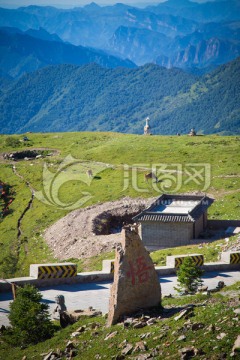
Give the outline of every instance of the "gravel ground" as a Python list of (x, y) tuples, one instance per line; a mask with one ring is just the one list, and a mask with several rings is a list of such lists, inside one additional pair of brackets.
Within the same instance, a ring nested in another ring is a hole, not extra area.
[(118, 232), (108, 235), (96, 235), (97, 231), (101, 225), (101, 223), (105, 224), (107, 219), (112, 216), (115, 217), (123, 217), (127, 215), (135, 214), (141, 211), (152, 203), (153, 198), (149, 199), (136, 198), (136, 199), (126, 197), (118, 201), (110, 202), (95, 205), (82, 209), (76, 210), (59, 220), (45, 231), (44, 236), (47, 243), (52, 250), (55, 257), (61, 260), (71, 258), (77, 258), (82, 259), (101, 254), (102, 253), (112, 251), (116, 244), (120, 242), (120, 233)]

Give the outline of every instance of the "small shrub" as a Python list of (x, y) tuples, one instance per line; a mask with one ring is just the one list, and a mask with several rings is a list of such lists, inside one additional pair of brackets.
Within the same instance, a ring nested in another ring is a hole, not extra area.
[(36, 344), (53, 336), (54, 330), (54, 326), (50, 319), (48, 311), (49, 306), (40, 302), (42, 298), (41, 293), (34, 287), (30, 285), (26, 285), (22, 288), (18, 288), (16, 298), (10, 305), (10, 310), (9, 319), (12, 327), (8, 330), (5, 337), (6, 341), (13, 345), (22, 346), (24, 347), (30, 344)]
[(175, 288), (175, 289), (180, 292), (184, 291), (188, 293), (189, 292), (196, 292), (199, 285), (200, 286), (201, 285), (203, 281), (201, 279), (202, 273), (203, 275), (203, 270), (202, 270), (196, 266), (191, 258), (192, 257), (186, 257), (183, 262), (180, 268), (177, 272), (177, 281), (179, 285), (180, 286)]

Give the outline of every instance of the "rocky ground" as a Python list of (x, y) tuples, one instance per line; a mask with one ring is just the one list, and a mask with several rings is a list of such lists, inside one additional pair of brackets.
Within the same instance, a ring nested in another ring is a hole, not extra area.
[[(88, 347), (92, 347), (101, 338), (102, 342), (106, 347), (115, 349), (115, 355), (110, 359), (130, 359), (135, 360), (158, 359), (174, 359), (185, 360), (194, 358), (206, 360), (239, 359), (240, 339), (240, 335), (235, 335), (229, 340), (229, 326), (237, 326), (240, 314), (239, 301), (239, 297), (237, 294), (234, 298), (230, 298), (230, 296), (222, 308), (227, 308), (232, 307), (230, 311), (224, 313), (223, 317), (218, 314), (219, 318), (214, 323), (203, 315), (211, 309), (219, 314), (220, 309), (218, 308), (219, 299), (211, 297), (202, 302), (178, 307), (174, 306), (166, 306), (159, 311), (157, 308), (149, 310), (141, 310), (129, 317), (125, 317), (119, 325), (112, 328), (108, 328), (102, 323), (94, 319), (86, 324), (76, 327), (65, 341), (65, 349), (50, 350), (49, 352), (41, 354), (43, 360), (60, 360), (65, 358), (70, 359), (74, 357), (79, 359), (84, 357), (85, 352)], [(94, 358), (99, 360), (107, 358), (100, 350), (95, 353)], [(210, 350), (204, 342), (204, 338), (211, 343), (213, 348)], [(136, 335), (129, 340), (129, 333), (134, 330)], [(158, 345), (152, 346), (148, 346), (151, 340)], [(225, 348), (226, 341), (228, 344), (228, 349)], [(171, 356), (169, 351), (174, 348)], [(86, 341), (86, 334), (90, 335)], [(167, 321), (172, 318), (172, 323)], [(82, 315), (86, 315), (84, 311)], [(143, 327), (144, 331), (140, 331)], [(81, 315), (77, 318), (80, 319)]]
[[(146, 199), (138, 198), (134, 199), (126, 197), (118, 201), (108, 202), (91, 206), (84, 209), (77, 209), (58, 221), (46, 230), (44, 236), (47, 243), (52, 250), (56, 258), (60, 259), (77, 258), (82, 259), (97, 255), (104, 252), (110, 252), (120, 240), (120, 231), (121, 223), (116, 220), (122, 218), (122, 222), (138, 213), (151, 204), (153, 199)], [(103, 233), (112, 232), (108, 235), (96, 235)]]
[(240, 251), (240, 234), (237, 239), (234, 243), (235, 244), (231, 244), (231, 243), (226, 245), (222, 250), (225, 251)]

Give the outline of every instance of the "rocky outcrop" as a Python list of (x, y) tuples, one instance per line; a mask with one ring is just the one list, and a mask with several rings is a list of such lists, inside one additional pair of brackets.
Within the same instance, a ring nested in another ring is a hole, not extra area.
[(129, 58), (138, 65), (142, 65), (146, 63), (154, 62), (157, 56), (161, 53), (166, 50), (167, 45), (171, 39), (165, 35), (161, 33), (147, 29), (142, 29), (133, 27), (129, 27), (121, 26), (115, 32), (111, 38), (109, 42), (109, 46), (111, 50), (125, 58)]
[(233, 42), (213, 37), (207, 40), (201, 40), (195, 44), (190, 43), (167, 56), (165, 55), (159, 55), (156, 60), (156, 63), (162, 66), (170, 67), (191, 68), (195, 67), (200, 68), (206, 68), (206, 69), (210, 66), (216, 66), (227, 62), (232, 60), (237, 57), (240, 53), (240, 46), (233, 43)]

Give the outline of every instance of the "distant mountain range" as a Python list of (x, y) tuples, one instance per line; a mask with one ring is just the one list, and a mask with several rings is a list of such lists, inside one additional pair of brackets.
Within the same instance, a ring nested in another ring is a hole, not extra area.
[(188, 133), (193, 126), (200, 133), (240, 134), (240, 84), (239, 80), (240, 66), (240, 57), (235, 60), (222, 66), (208, 74), (200, 77), (190, 74), (178, 69), (168, 69), (152, 64), (133, 69), (122, 68), (108, 69), (92, 64), (82, 66), (68, 65), (58, 65), (47, 67), (26, 75), (15, 81), (4, 80), (0, 101), (0, 133), (7, 133), (65, 131), (116, 131), (130, 133), (142, 133), (145, 118), (149, 116), (153, 134), (165, 134)]
[(227, 0), (213, 1), (205, 2), (200, 4), (196, 2), (187, 0), (168, 0), (156, 6), (151, 6), (147, 7), (147, 10), (155, 13), (156, 14), (170, 14), (176, 16), (181, 16), (186, 19), (190, 19), (202, 23), (214, 22), (229, 21), (239, 20), (240, 5), (238, 0)]
[(239, 133), (240, 113), (239, 107), (240, 21), (240, 0), (217, 1), (200, 4), (186, 0), (169, 0), (154, 6), (148, 6), (142, 9), (122, 4), (101, 7), (94, 3), (73, 9), (59, 9), (52, 7), (31, 6), (12, 9), (0, 8), (0, 119), (1, 133), (10, 133), (32, 131), (112, 131), (142, 133), (144, 117), (150, 116), (153, 133), (165, 134), (186, 133), (194, 126), (200, 133), (217, 133), (228, 134)]
[(37, 30), (29, 30), (25, 32), (15, 28), (0, 28), (0, 50), (1, 54), (0, 61), (0, 68), (2, 72), (2, 76), (7, 75), (16, 78), (27, 72), (31, 72), (38, 69), (51, 64), (73, 64), (80, 65), (94, 62), (105, 67), (109, 67), (112, 68), (121, 66), (133, 68), (135, 64), (128, 60), (123, 60), (110, 55), (103, 52), (88, 48), (65, 43), (56, 35), (51, 35), (43, 29)]
[[(101, 7), (94, 3), (85, 6), (72, 9), (59, 9), (52, 7), (29, 6), (16, 9), (0, 9), (0, 27), (15, 27), (27, 33), (23, 33), (35, 38), (39, 36), (32, 30), (39, 30), (42, 34), (41, 41), (66, 42), (76, 46), (88, 47), (78, 52), (96, 52), (85, 56), (100, 64), (112, 67), (104, 57), (106, 53), (123, 59), (127, 58), (138, 65), (142, 65), (148, 62), (152, 62), (169, 67), (179, 67), (195, 73), (203, 73), (234, 59), (240, 55), (240, 0), (232, 0), (209, 2), (200, 4), (186, 0), (169, 0), (156, 6), (149, 6), (143, 9), (137, 8), (119, 3), (113, 6), (105, 6)], [(63, 57), (61, 61), (76, 64), (82, 64), (76, 60), (77, 49), (70, 50), (75, 56)], [(33, 54), (31, 63), (31, 53), (26, 61), (29, 67), (36, 68), (36, 64), (39, 60), (38, 55)], [(55, 51), (64, 53), (64, 45), (54, 44)], [(43, 61), (40, 59), (41, 64), (53, 64), (56, 57), (55, 55), (52, 63), (45, 55)], [(121, 66), (132, 66), (124, 60)], [(13, 45), (8, 35), (9, 47)], [(113, 59), (109, 62), (114, 62), (117, 67), (117, 60)], [(47, 31), (50, 35), (43, 35), (43, 31)], [(20, 63), (25, 61), (20, 55)], [(17, 74), (22, 72), (16, 70)]]

